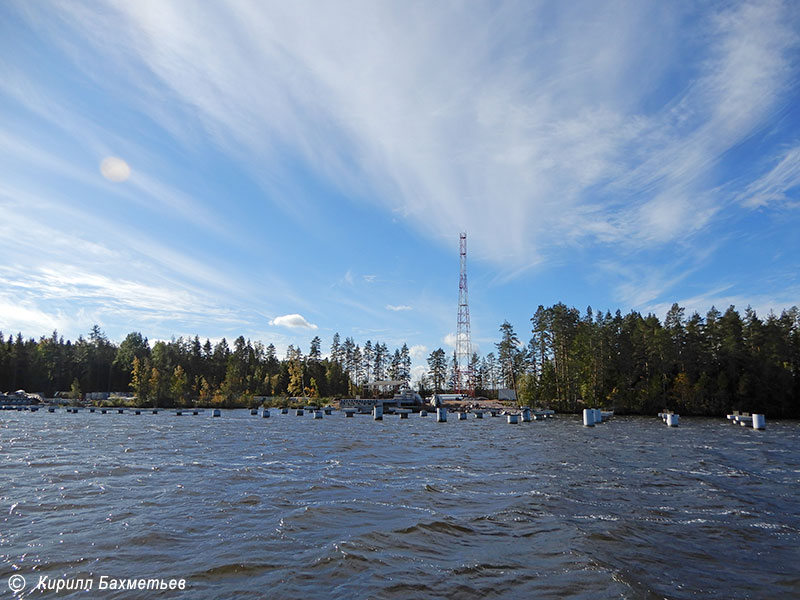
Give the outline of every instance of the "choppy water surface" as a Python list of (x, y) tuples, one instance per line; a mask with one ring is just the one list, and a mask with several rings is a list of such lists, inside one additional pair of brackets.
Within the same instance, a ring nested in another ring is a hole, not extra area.
[[(29, 583), (39, 577), (184, 577), (189, 590), (161, 593), (159, 597), (230, 598), (800, 598), (800, 424), (768, 422), (765, 433), (732, 426), (723, 420), (683, 419), (678, 429), (667, 428), (656, 418), (620, 418), (588, 430), (576, 416), (510, 426), (502, 418), (436, 423), (432, 417), (403, 420), (388, 415), (382, 422), (335, 413), (320, 420), (288, 414), (263, 419), (243, 411), (224, 411), (221, 419), (201, 416), (38, 413), (0, 413), (0, 595), (12, 596), (5, 583), (13, 572), (24, 575)], [(61, 592), (57, 597), (137, 597), (137, 592)]]

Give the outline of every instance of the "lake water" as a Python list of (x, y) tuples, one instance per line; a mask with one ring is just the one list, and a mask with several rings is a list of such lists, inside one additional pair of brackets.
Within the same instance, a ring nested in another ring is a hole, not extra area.
[[(0, 594), (10, 598), (9, 576), (22, 575), (28, 584), (17, 597), (41, 596), (34, 588), (40, 578), (94, 581), (93, 592), (46, 592), (43, 597), (185, 598), (800, 598), (800, 423), (768, 421), (766, 432), (732, 426), (723, 419), (682, 419), (680, 428), (666, 428), (658, 418), (617, 417), (594, 428), (583, 428), (577, 415), (513, 426), (500, 417), (436, 423), (434, 418), (386, 416), (382, 422), (335, 413), (322, 419), (275, 414), (267, 420), (244, 411), (223, 411), (222, 417), (83, 413), (0, 412)], [(185, 579), (186, 591), (98, 591), (99, 577)]]

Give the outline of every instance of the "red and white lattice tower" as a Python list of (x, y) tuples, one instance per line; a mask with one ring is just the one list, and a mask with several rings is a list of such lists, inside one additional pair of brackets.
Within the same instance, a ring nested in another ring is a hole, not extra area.
[(471, 371), (471, 360), (472, 356), (467, 282), (466, 259), (466, 233), (460, 233), (460, 269), (458, 315), (457, 332), (455, 353), (456, 363), (455, 367), (456, 391), (470, 396), (474, 396), (473, 383), (473, 375)]

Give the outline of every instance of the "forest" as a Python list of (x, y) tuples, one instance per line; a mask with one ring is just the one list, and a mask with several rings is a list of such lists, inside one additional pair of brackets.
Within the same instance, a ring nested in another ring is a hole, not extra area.
[(720, 416), (735, 410), (764, 413), (773, 418), (800, 417), (800, 311), (795, 307), (762, 319), (749, 306), (742, 317), (732, 305), (723, 313), (712, 307), (704, 317), (695, 312), (686, 318), (685, 309), (673, 303), (662, 324), (655, 315), (592, 312), (591, 307), (584, 313), (560, 303), (548, 308), (540, 305), (531, 319), (531, 339), (523, 347), (509, 323), (500, 326), (501, 339), (497, 346), (504, 384), (514, 383), (521, 398), (532, 405), (547, 405), (561, 411), (576, 411), (585, 406), (610, 408), (619, 413), (653, 414), (666, 407), (682, 414)]
[[(528, 342), (523, 342), (508, 321), (500, 326), (498, 343), (484, 356), (474, 353), (469, 367), (470, 385), (477, 396), (496, 397), (498, 388), (515, 389), (522, 403), (575, 413), (586, 406), (602, 407), (629, 414), (653, 414), (665, 407), (687, 415), (722, 415), (735, 409), (766, 414), (772, 418), (800, 418), (800, 311), (795, 307), (762, 319), (749, 306), (741, 316), (732, 305), (723, 313), (712, 307), (705, 316), (695, 313), (687, 317), (684, 309), (674, 303), (662, 322), (653, 314), (581, 311), (560, 303), (547, 308), (539, 306), (531, 318)], [(132, 332), (118, 345), (108, 340), (98, 325), (85, 336), (67, 342), (56, 333), (38, 339), (0, 335), (0, 389), (37, 391), (50, 398), (57, 392), (75, 397), (90, 391), (134, 393), (141, 405), (174, 406), (250, 406), (255, 396), (327, 398), (370, 393), (364, 384), (387, 379), (400, 380), (414, 386), (423, 395), (452, 390), (455, 382), (455, 356), (438, 347), (428, 355), (425, 372), (412, 381), (411, 356), (406, 344), (394, 350), (381, 342), (368, 340), (361, 345), (336, 333), (325, 355), (318, 335), (311, 340), (307, 352), (290, 345), (281, 358), (273, 345), (238, 337), (231, 346), (224, 338), (214, 344), (197, 336), (150, 343), (140, 332)]]

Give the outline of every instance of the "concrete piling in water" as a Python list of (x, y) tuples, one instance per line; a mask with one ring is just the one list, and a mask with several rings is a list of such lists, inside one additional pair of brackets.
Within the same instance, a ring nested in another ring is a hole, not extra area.
[(425, 410), (421, 410), (420, 413), (420, 417), (427, 417), (428, 415), (427, 411)]
[(296, 416), (303, 416), (304, 414), (304, 410), (302, 409), (296, 409)]
[(175, 414), (177, 415), (175, 416), (182, 416), (182, 412), (181, 410), (177, 410)]
[(400, 419), (408, 419), (408, 412), (401, 412), (399, 413)]
[(466, 420), (467, 418), (466, 412), (460, 411), (458, 413), (458, 420)]
[(679, 423), (679, 415), (671, 411), (665, 409), (665, 410), (659, 413), (658, 415), (667, 426), (673, 427), (677, 427)]
[(447, 421), (447, 409), (444, 407), (438, 407), (436, 410), (436, 421), (442, 423)]
[(475, 411), (474, 411), (476, 419), (482, 419), (483, 417), (483, 411), (479, 410)]
[(530, 408), (526, 407), (522, 409), (521, 417), (522, 415), (522, 422), (531, 422), (531, 415)]
[(124, 413), (124, 409), (120, 408), (118, 410), (118, 414), (122, 414)]
[(252, 415), (253, 416), (258, 414), (258, 409), (250, 409), (250, 415)]
[(55, 412), (55, 408), (53, 407), (48, 407), (48, 412), (53, 413)]
[(731, 414), (727, 415), (727, 419), (731, 421), (731, 423), (735, 425), (737, 424), (743, 427), (751, 426), (756, 429), (765, 429), (765, 416), (762, 414), (751, 414), (746, 412), (740, 413), (739, 411), (735, 411)]
[(89, 410), (90, 413), (95, 413), (95, 409), (96, 410), (94, 407), (90, 407)]
[(269, 409), (265, 408), (262, 408), (261, 411), (261, 417), (264, 418), (268, 418), (270, 417), (270, 413)]
[(498, 415), (498, 411), (496, 410), (490, 410), (491, 417), (497, 417)]
[[(211, 410), (211, 417), (220, 417), (221, 415), (221, 410), (217, 408)], [(196, 410), (193, 414), (197, 414)]]
[(513, 413), (507, 415), (507, 420), (508, 424), (518, 424), (519, 422), (519, 415), (515, 413)]
[(595, 425), (594, 416), (594, 409), (583, 409), (583, 425), (587, 427), (592, 427)]
[(313, 418), (316, 419), (322, 419), (323, 417), (323, 411), (321, 410), (317, 410), (313, 411)]
[(141, 415), (141, 410), (138, 409), (134, 411), (135, 413), (135, 415)]
[(107, 409), (101, 409), (101, 414), (107, 414)]
[(325, 407), (324, 409), (324, 413), (327, 417), (328, 416), (332, 415), (332, 408), (330, 407)]
[(158, 414), (158, 409), (153, 409), (152, 412), (153, 415)]
[(383, 419), (383, 405), (377, 404), (373, 407), (373, 419), (377, 421)]

